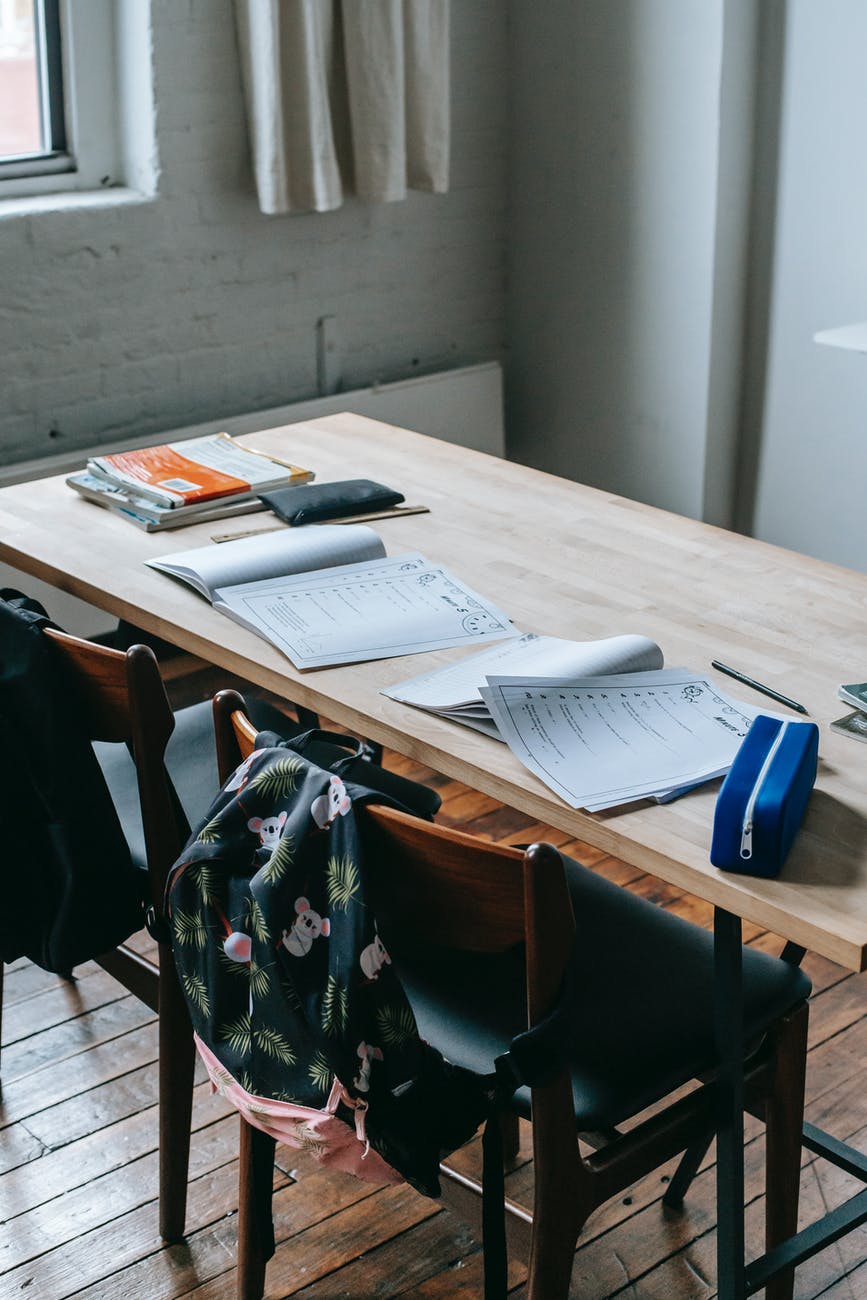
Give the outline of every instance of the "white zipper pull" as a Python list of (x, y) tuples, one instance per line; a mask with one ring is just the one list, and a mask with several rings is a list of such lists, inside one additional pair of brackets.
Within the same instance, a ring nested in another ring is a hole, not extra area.
[(753, 826), (751, 820), (745, 822), (742, 828), (742, 833), (740, 851), (740, 857), (745, 860), (751, 858), (752, 854), (752, 832)]
[(753, 813), (760, 789), (767, 775), (776, 754), (780, 747), (789, 722), (784, 720), (779, 731), (768, 751), (746, 804), (742, 826), (740, 856), (742, 860), (749, 860), (752, 856)]

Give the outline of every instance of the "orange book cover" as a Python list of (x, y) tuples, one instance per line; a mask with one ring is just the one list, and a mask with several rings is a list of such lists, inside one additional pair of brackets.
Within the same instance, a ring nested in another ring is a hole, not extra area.
[(180, 454), (172, 445), (163, 445), (110, 455), (102, 458), (111, 469), (144, 486), (159, 489), (187, 504), (250, 491), (250, 483)]
[(227, 433), (192, 438), (183, 442), (146, 447), (92, 458), (88, 463), (88, 471), (116, 485), (148, 497), (169, 509), (229, 497), (248, 497), (274, 487), (307, 481), (313, 477), (312, 472), (238, 445)]

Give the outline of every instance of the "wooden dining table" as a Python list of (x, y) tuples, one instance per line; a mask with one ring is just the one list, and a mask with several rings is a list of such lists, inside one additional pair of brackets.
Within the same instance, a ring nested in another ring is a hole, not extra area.
[[(802, 704), (820, 731), (818, 777), (802, 826), (779, 878), (763, 879), (720, 872), (708, 860), (717, 781), (665, 805), (644, 801), (596, 814), (570, 808), (495, 739), (383, 696), (382, 688), (464, 656), (463, 648), (300, 672), (271, 644), (228, 619), (188, 587), (146, 566), (146, 559), (279, 525), (272, 515), (259, 514), (150, 534), (75, 495), (58, 476), (0, 490), (0, 559), (236, 675), (357, 731), (703, 899), (715, 907), (717, 1032), (724, 1082), (719, 1129), (719, 1295), (734, 1298), (759, 1290), (771, 1267), (805, 1258), (821, 1246), (821, 1234), (842, 1232), (867, 1220), (867, 1190), (857, 1194), (834, 1223), (793, 1239), (788, 1253), (743, 1266), (743, 1136), (739, 1007), (741, 922), (747, 921), (776, 933), (795, 950), (812, 950), (855, 972), (867, 968), (867, 746), (831, 730), (828, 723), (848, 710), (836, 695), (839, 684), (867, 678), (867, 575), (439, 440), (347, 413), (246, 435), (248, 446), (314, 469), (318, 482), (362, 477), (386, 483), (429, 512), (386, 518), (374, 524), (391, 556), (416, 551), (445, 566), (507, 613), (518, 629), (582, 641), (628, 633), (640, 633), (659, 643), (667, 665), (693, 668), (737, 700), (760, 706), (764, 698), (709, 667), (719, 659)], [(867, 1159), (829, 1140), (821, 1152), (867, 1180)], [(815, 1151), (826, 1138), (812, 1129), (806, 1139)]]

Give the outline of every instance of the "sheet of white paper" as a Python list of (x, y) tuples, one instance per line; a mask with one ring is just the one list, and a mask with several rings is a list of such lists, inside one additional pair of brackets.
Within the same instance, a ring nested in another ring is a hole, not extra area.
[(390, 559), (326, 569), (299, 576), (219, 589), (215, 594), (214, 606), (271, 641), (301, 669), (411, 654), (454, 645), (483, 642), (514, 635), (515, 630), (507, 616), (444, 569), (428, 563), (422, 556), (411, 554)]
[(149, 566), (186, 582), (209, 599), (217, 589), (335, 566), (376, 559), (385, 556), (385, 548), (379, 535), (365, 525), (311, 525), (303, 527), (281, 529), (231, 541), (172, 553), (146, 561)]
[(765, 710), (741, 704), (720, 693), (711, 682), (685, 669), (670, 669), (655, 673), (623, 674), (574, 682), (492, 677), (482, 693), (503, 736), (521, 761), (571, 806), (599, 808), (668, 793), (727, 770), (754, 716)]
[(529, 633), (504, 645), (499, 645), (384, 689), (382, 693), (396, 700), (432, 710), (461, 710), (460, 721), (464, 718), (463, 706), (481, 704), (480, 690), (489, 676), (506, 674), (561, 679), (662, 668), (663, 657), (659, 646), (644, 636), (626, 635), (585, 642), (579, 642)]

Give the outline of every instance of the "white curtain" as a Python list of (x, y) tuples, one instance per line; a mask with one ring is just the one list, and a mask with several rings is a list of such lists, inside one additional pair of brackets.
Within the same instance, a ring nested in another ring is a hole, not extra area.
[(439, 192), (448, 189), (449, 145), (449, 0), (235, 0), (249, 130), (260, 209), (268, 214), (333, 209), (340, 206), (346, 192), (368, 201), (383, 202), (404, 198), (408, 188)]

